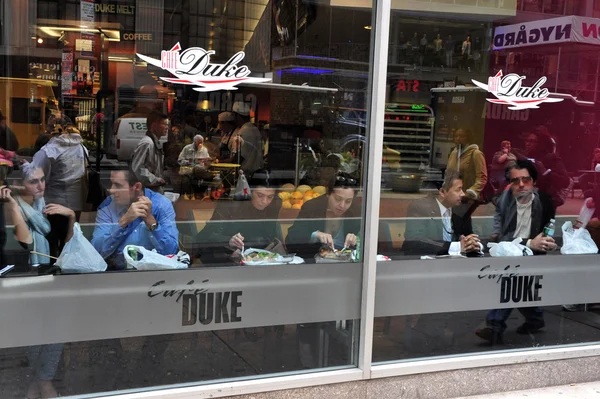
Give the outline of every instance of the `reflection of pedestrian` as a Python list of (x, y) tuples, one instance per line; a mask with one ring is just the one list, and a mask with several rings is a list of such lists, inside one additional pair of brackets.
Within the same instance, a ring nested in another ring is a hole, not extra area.
[(232, 110), (236, 118), (237, 127), (236, 131), (242, 140), (241, 150), (239, 156), (241, 168), (247, 176), (251, 176), (257, 170), (263, 167), (264, 160), (263, 155), (261, 134), (257, 127), (250, 122), (250, 106), (244, 102), (237, 102), (233, 104)]
[(542, 130), (537, 130), (528, 134), (525, 143), (525, 152), (513, 150), (519, 160), (530, 159), (534, 164), (538, 173), (537, 187), (539, 191), (544, 192), (551, 196), (555, 209), (564, 204), (565, 200), (563, 192), (569, 185), (571, 181), (563, 161), (555, 152), (555, 144), (550, 134)]
[(480, 195), (488, 180), (487, 172), (487, 168), (484, 155), (476, 144), (472, 144), (472, 135), (470, 129), (456, 129), (454, 136), (454, 142), (456, 146), (449, 156), (447, 170), (456, 170), (463, 176), (463, 186), (467, 197), (474, 200), (480, 199)]
[(505, 181), (505, 169), (517, 160), (516, 155), (511, 152), (511, 142), (507, 140), (501, 142), (501, 149), (494, 154), (492, 161), (492, 166), (491, 181), (496, 193), (501, 192), (503, 188)]
[(422, 66), (425, 58), (428, 42), (427, 37), (426, 39), (426, 34), (423, 34), (422, 38), (420, 39), (419, 54), (420, 52), (419, 59), (420, 66)]
[(462, 68), (465, 69), (469, 69), (470, 72), (469, 60), (471, 56), (472, 48), (471, 36), (467, 34), (465, 41), (463, 41), (462, 46), (461, 55), (462, 53)]
[(167, 116), (158, 111), (154, 111), (147, 117), (147, 124), (148, 130), (145, 136), (141, 139), (133, 153), (131, 164), (131, 169), (135, 174), (137, 180), (141, 182), (144, 187), (163, 194), (163, 187), (166, 183), (163, 177), (164, 169), (164, 155), (162, 145), (159, 140), (168, 133), (168, 125)]
[(441, 35), (438, 33), (435, 38), (433, 42), (436, 61), (437, 62), (441, 65), (443, 64), (442, 56), (443, 48), (443, 40), (441, 39)]
[(453, 39), (451, 34), (449, 34), (444, 44), (444, 48), (446, 57), (446, 66), (450, 68), (454, 67), (453, 66), (453, 56), (454, 52), (455, 42)]
[[(85, 156), (87, 151), (82, 144), (82, 138), (78, 131), (68, 127), (62, 134), (51, 138), (49, 142), (34, 155), (32, 163), (43, 170), (46, 177), (46, 187), (45, 196), (46, 202), (61, 205), (75, 211), (78, 219), (86, 199), (83, 190), (85, 167)], [(48, 217), (52, 228), (48, 239), (50, 246), (51, 255), (58, 256), (65, 243), (68, 232), (66, 217), (58, 214)]]

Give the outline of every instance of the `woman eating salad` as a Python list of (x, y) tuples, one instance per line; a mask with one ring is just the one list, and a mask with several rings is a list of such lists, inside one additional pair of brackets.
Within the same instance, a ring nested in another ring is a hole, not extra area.
[(328, 253), (356, 247), (357, 235), (360, 229), (360, 209), (355, 201), (358, 185), (355, 179), (344, 173), (338, 173), (328, 189), (328, 194), (309, 201), (303, 205), (294, 224), (289, 229), (286, 241), (288, 251), (304, 258), (313, 257), (316, 253), (322, 256)]
[(197, 237), (201, 247), (200, 258), (203, 263), (214, 263), (231, 262), (232, 257), (238, 257), (243, 249), (253, 248), (264, 249), (276, 240), (283, 242), (281, 227), (278, 218), (282, 203), (276, 192), (275, 185), (270, 181), (268, 170), (257, 170), (250, 181), (251, 200), (247, 201), (219, 201), (211, 219)]

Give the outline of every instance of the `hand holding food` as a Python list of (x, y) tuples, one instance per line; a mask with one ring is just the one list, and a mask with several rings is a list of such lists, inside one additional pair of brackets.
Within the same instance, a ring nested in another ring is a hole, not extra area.
[(332, 249), (334, 249), (334, 243), (332, 235), (330, 234), (325, 233), (321, 232), (317, 232), (316, 236), (319, 242)]
[(350, 233), (348, 234), (347, 235), (344, 244), (344, 245), (346, 248), (355, 247), (357, 243), (357, 236), (354, 234)]
[(232, 236), (230, 240), (229, 239), (229, 244), (231, 247), (238, 248), (243, 248), (244, 244), (244, 237), (239, 233), (235, 234), (237, 235)]

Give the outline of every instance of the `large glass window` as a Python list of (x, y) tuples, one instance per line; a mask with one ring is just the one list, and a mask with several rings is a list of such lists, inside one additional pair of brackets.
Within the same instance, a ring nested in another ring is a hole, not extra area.
[(476, 19), (447, 14), (392, 12), (387, 104), (385, 113), (379, 243), (379, 252), (392, 261), (378, 263), (373, 358), (378, 362), (453, 354), (598, 341), (597, 330), (591, 322), (596, 316), (592, 303), (597, 301), (592, 288), (585, 283), (597, 261), (597, 172), (599, 136), (596, 128), (598, 47), (582, 37), (552, 37), (542, 43), (535, 38), (536, 32), (563, 20), (576, 32), (582, 31), (582, 19), (572, 15), (547, 20), (541, 13), (562, 14), (566, 2), (543, 2), (521, 1), (511, 18), (486, 15)]
[(371, 10), (326, 5), (310, 1), (164, 1), (39, 1), (26, 8), (15, 2), (1, 2), (4, 18), (13, 22), (3, 33), (0, 145), (2, 267), (3, 326), (0, 351), (7, 362), (0, 394), (2, 398), (63, 396), (145, 388), (357, 365), (362, 276), (363, 188), (365, 184), (366, 104), (370, 60)]

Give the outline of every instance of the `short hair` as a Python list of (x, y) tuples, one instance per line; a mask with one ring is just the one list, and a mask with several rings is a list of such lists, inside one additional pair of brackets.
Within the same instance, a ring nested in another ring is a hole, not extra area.
[(249, 184), (251, 188), (257, 188), (259, 187), (276, 189), (278, 187), (271, 178), (269, 170), (265, 169), (259, 169), (253, 174), (250, 180)]
[(128, 169), (118, 169), (110, 171), (113, 172), (120, 172), (124, 173), (124, 174), (130, 188), (131, 187), (135, 185), (135, 184), (139, 182), (135, 174), (132, 170)]
[(159, 122), (163, 120), (168, 119), (168, 116), (162, 112), (154, 110), (147, 117), (147, 127), (149, 130), (154, 123)]
[(466, 128), (460, 127), (456, 129), (455, 134), (459, 131), (457, 130), (462, 130), (465, 134), (467, 142), (467, 143), (471, 144), (473, 140), (473, 138), (472, 131), (468, 128)]
[(530, 132), (528, 135), (532, 134), (536, 136), (538, 140), (539, 145), (538, 147), (538, 151), (544, 153), (553, 153), (554, 149), (555, 143), (551, 136), (546, 129), (544, 130), (538, 130)]
[(518, 170), (527, 169), (534, 182), (538, 181), (537, 180), (538, 174), (536, 168), (532, 162), (528, 160), (518, 160), (512, 163), (506, 168), (505, 173), (506, 182), (510, 182), (510, 172), (514, 169)]
[(349, 189), (353, 189), (355, 196), (357, 190), (359, 187), (359, 181), (348, 173), (338, 172), (329, 185), (328, 189), (328, 193), (331, 194), (336, 188)]
[(193, 138), (194, 143), (197, 140), (195, 139), (204, 140), (203, 136), (198, 134), (199, 135), (195, 135)]
[(445, 191), (449, 191), (453, 186), (455, 181), (458, 180), (462, 180), (463, 178), (461, 174), (458, 171), (454, 170), (446, 170), (444, 180), (441, 188)]
[(27, 162), (20, 166), (20, 168), (22, 173), (23, 181), (28, 180), (31, 176), (36, 170), (41, 169), (39, 166), (32, 162), (31, 163)]

